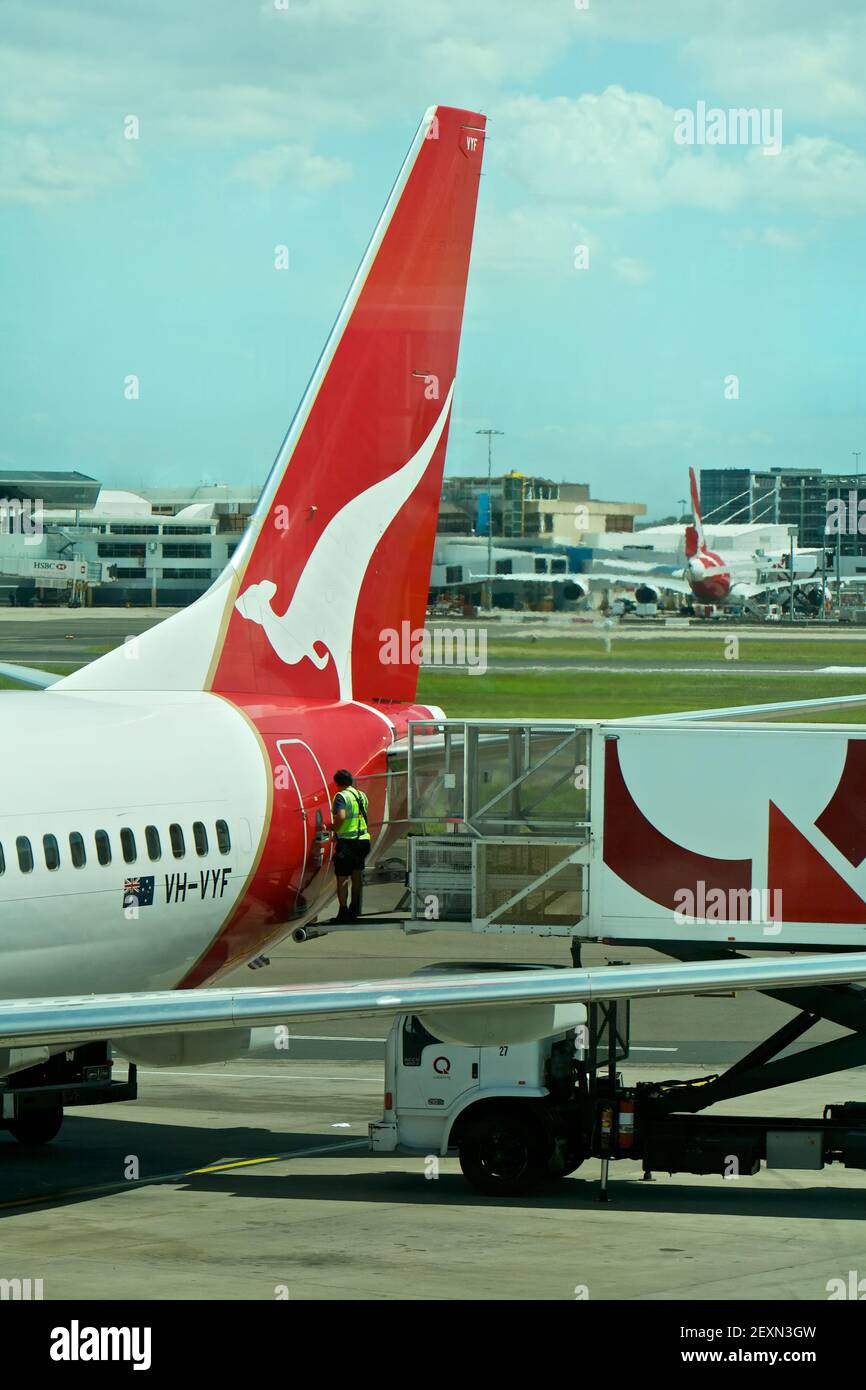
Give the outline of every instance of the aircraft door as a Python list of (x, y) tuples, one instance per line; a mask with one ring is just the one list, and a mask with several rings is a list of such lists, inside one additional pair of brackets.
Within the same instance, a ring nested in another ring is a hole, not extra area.
[(330, 796), (322, 768), (309, 745), (297, 738), (288, 737), (277, 741), (277, 748), (287, 771), (284, 785), (286, 793), (296, 797), (295, 813), (302, 818), (303, 848), (301, 863), (293, 868), (288, 897), (291, 912), (303, 913), (313, 882), (327, 871), (332, 855), (331, 827), (332, 821)]

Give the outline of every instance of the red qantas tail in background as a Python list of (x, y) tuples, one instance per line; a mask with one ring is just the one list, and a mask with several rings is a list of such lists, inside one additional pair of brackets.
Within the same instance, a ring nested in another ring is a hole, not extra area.
[(693, 512), (693, 524), (686, 527), (685, 548), (685, 554), (687, 559), (706, 549), (698, 488), (694, 469), (689, 467), (690, 490)]
[(412, 701), (416, 692), (418, 665), (381, 660), (382, 649), (408, 651), (410, 642), (388, 642), (388, 634), (423, 626), (453, 392), (484, 142), (485, 118), (472, 112), (437, 106), (426, 113), (333, 330), (273, 467), (248, 529), (224, 574), (198, 602), (142, 637), (135, 661), (111, 653), (61, 684), (99, 688), (181, 688), (329, 700)]

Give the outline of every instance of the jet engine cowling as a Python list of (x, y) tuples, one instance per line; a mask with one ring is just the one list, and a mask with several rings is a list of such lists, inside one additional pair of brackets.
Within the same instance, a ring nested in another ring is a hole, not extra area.
[(543, 1039), (585, 1024), (587, 1019), (586, 1006), (580, 1003), (522, 1005), (513, 1009), (498, 1007), (490, 1009), (471, 1007), (435, 1010), (418, 1016), (423, 1027), (437, 1039), (453, 1045), (480, 1047), (512, 1045)]
[(563, 596), (565, 600), (582, 602), (587, 596), (588, 592), (588, 588), (575, 579), (570, 578), (563, 583)]
[(661, 591), (649, 584), (645, 583), (641, 583), (634, 591), (634, 595), (635, 601), (639, 604), (658, 604), (661, 597)]
[(159, 1067), (194, 1066), (231, 1060), (249, 1051), (252, 1030), (247, 1029), (223, 1029), (186, 1033), (169, 1033), (128, 1037), (113, 1044), (114, 1050), (134, 1063)]

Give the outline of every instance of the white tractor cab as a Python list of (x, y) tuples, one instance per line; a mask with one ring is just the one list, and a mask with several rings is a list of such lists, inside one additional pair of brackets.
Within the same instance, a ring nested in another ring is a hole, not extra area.
[[(487, 1195), (512, 1195), (573, 1172), (598, 1145), (594, 1134), (602, 1125), (594, 1070), (627, 1055), (628, 1008), (620, 1004), (619, 1019), (626, 1031), (617, 1025), (616, 1006), (556, 1005), (552, 1026), (563, 1025), (551, 1036), (539, 1040), (472, 1046), (441, 1041), (414, 1014), (397, 1017), (386, 1041), (384, 1116), (368, 1126), (372, 1152), (430, 1155), (456, 1153), (464, 1176), (475, 1190)], [(608, 1024), (613, 1021), (615, 1047), (610, 1050)], [(490, 966), (465, 965), (464, 970), (490, 970)], [(613, 1076), (614, 1089), (621, 1078)]]
[(386, 1084), (383, 1120), (369, 1125), (370, 1147), (375, 1153), (457, 1154), (463, 1174), (476, 1190), (489, 1195), (520, 1193), (546, 1177), (558, 1178), (574, 1170), (585, 1156), (557, 1125), (557, 1098), (562, 1090), (571, 1095), (576, 1064), (581, 1054), (581, 1035), (575, 1027), (558, 1036), (534, 1042), (477, 1047), (448, 1044), (434, 1037), (415, 1015), (403, 1015), (395, 1021), (386, 1044)]
[[(818, 1170), (832, 1162), (866, 1170), (866, 1102), (827, 1104), (821, 1118), (703, 1112), (722, 1100), (802, 1079), (796, 1053), (768, 1067), (765, 1042), (720, 1076), (624, 1082), (616, 1064), (629, 1054), (629, 1001), (600, 999), (589, 1004), (552, 1005), (544, 1023), (521, 1024), (518, 1011), (482, 1010), (473, 1017), (451, 1005), (420, 1018), (406, 1013), (396, 1019), (386, 1043), (384, 1116), (368, 1127), (372, 1152), (430, 1155), (457, 1154), (464, 1176), (478, 1193), (507, 1197), (570, 1174), (587, 1158), (601, 1159), (599, 1200), (608, 1201), (609, 1166), (618, 1159), (638, 1160), (647, 1179), (655, 1172), (715, 1175), (721, 1178), (755, 1175), (761, 1167)], [(773, 1041), (785, 1047), (815, 1021), (812, 1013), (802, 1013), (785, 1024)], [(491, 966), (426, 967), (426, 972), (481, 971)], [(551, 1034), (540, 1040), (527, 1040), (528, 1026)], [(478, 1045), (442, 1040), (473, 1035)], [(492, 1041), (500, 1033), (508, 1042)]]

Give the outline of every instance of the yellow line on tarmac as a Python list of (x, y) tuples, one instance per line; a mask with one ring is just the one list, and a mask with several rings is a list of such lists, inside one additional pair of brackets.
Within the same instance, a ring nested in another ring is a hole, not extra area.
[(275, 1155), (273, 1156), (228, 1162), (195, 1169), (190, 1171), (189, 1176), (212, 1172), (216, 1172), (258, 1164), (267, 1164), (285, 1159), (287, 1155)]
[(262, 1164), (267, 1164), (310, 1156), (327, 1156), (353, 1148), (366, 1147), (366, 1139), (356, 1138), (337, 1144), (318, 1145), (264, 1157), (233, 1161), (187, 1170), (163, 1173), (147, 1177), (72, 1189), (64, 1189), (54, 1192), (0, 1202), (0, 1210), (51, 1203), (61, 1203), (76, 1197), (105, 1195), (150, 1185), (177, 1181), (197, 1175)]

